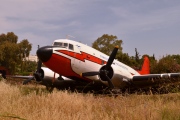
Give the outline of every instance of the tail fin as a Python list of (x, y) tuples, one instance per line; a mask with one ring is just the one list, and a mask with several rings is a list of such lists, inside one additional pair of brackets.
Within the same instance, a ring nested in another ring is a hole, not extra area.
[(148, 74), (150, 74), (150, 64), (149, 59), (146, 55), (144, 58), (144, 61), (142, 67), (140, 71), (138, 71), (141, 75)]

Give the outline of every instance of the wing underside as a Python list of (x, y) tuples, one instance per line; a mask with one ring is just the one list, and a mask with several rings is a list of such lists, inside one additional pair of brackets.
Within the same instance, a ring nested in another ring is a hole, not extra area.
[(179, 82), (180, 82), (180, 73), (165, 73), (163, 74), (153, 74), (141, 75), (137, 75), (133, 76), (132, 80), (131, 81), (132, 85), (131, 83), (132, 87), (139, 88), (154, 86), (159, 86), (169, 84), (175, 84)]

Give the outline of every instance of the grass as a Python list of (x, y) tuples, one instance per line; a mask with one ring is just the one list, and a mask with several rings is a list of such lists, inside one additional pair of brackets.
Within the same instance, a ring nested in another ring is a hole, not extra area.
[(0, 119), (5, 120), (12, 120), (16, 119), (25, 120), (61, 120), (59, 119), (68, 120), (101, 120), (99, 119), (108, 120), (146, 120), (144, 119), (152, 120), (157, 120), (161, 119), (166, 120), (180, 120), (180, 93), (176, 93), (157, 95), (147, 95), (143, 94), (139, 95), (135, 94), (120, 95), (116, 98), (112, 97), (104, 96), (101, 95), (97, 96), (90, 94), (72, 93), (68, 91), (59, 91), (55, 90), (51, 93), (45, 90), (45, 87), (32, 85), (25, 86), (17, 85), (13, 85), (9, 84), (4, 81), (0, 81)]

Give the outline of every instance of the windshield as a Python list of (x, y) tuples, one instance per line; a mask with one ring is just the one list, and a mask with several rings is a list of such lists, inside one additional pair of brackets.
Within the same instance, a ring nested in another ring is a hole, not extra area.
[(53, 46), (62, 46), (64, 44), (61, 42), (54, 42)]
[(61, 47), (66, 48), (68, 47), (68, 43), (56, 42), (54, 42), (53, 46), (57, 46)]
[(74, 48), (72, 44), (65, 43), (61, 42), (55, 42), (54, 41), (53, 46), (63, 47), (61, 48), (67, 48), (71, 50), (74, 50)]

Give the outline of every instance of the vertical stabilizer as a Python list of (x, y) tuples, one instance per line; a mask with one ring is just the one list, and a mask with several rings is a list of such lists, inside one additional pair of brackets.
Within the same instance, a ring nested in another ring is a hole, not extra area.
[(140, 71), (138, 71), (141, 75), (148, 74), (150, 74), (150, 64), (149, 59), (146, 55), (144, 58), (144, 61), (142, 67)]

